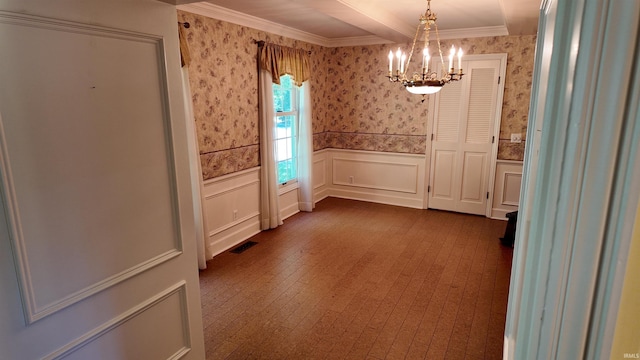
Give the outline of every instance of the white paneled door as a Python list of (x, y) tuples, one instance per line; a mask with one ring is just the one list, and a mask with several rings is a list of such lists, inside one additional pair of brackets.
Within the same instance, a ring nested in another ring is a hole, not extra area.
[(36, 0), (3, 0), (0, 7), (0, 359), (204, 359), (195, 241), (195, 232), (184, 105), (179, 58), (175, 7), (161, 2), (141, 0), (74, 0), (58, 1)]
[(502, 98), (503, 87), (500, 83), (500, 77), (504, 78), (504, 71), (506, 64), (506, 55), (476, 55), (463, 62), (464, 76), (462, 80), (448, 84), (435, 96), (435, 100), (431, 102), (433, 111), (430, 159), (430, 173), (428, 207), (431, 208), (475, 214), (487, 215), (489, 196), (493, 183)]

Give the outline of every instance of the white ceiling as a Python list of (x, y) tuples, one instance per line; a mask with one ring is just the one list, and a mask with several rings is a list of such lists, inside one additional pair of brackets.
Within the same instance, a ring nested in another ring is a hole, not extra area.
[[(396, 43), (410, 41), (414, 36), (420, 15), (426, 11), (427, 0), (226, 0), (210, 0), (203, 2), (194, 2), (190, 0), (178, 0), (181, 4), (179, 9), (325, 46), (339, 46), (381, 43)], [(538, 15), (541, 0), (431, 0), (431, 10), (439, 16), (437, 23), (441, 38), (454, 38), (484, 36), (536, 34)]]

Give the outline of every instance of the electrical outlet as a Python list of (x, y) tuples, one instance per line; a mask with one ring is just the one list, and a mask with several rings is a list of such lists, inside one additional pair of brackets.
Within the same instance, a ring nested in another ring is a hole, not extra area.
[(237, 220), (237, 215), (238, 211), (236, 210), (234, 210), (233, 213), (233, 220)]
[(521, 143), (522, 141), (522, 134), (520, 133), (511, 133), (511, 143)]
[(349, 184), (353, 184), (354, 180), (354, 177), (353, 176), (349, 176)]

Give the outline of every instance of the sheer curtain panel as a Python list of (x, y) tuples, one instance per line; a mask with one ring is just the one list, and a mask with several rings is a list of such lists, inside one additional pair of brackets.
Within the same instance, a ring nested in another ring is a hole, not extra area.
[(313, 195), (312, 166), (313, 166), (313, 132), (311, 118), (311, 110), (310, 87), (309, 81), (305, 81), (302, 86), (299, 99), (300, 119), (297, 148), (298, 160), (298, 199), (300, 211), (311, 212), (315, 206)]
[(312, 150), (311, 105), (308, 80), (310, 76), (310, 60), (309, 53), (305, 50), (258, 42), (259, 85), (261, 170), (261, 226), (262, 230), (274, 228), (282, 224), (279, 206), (277, 175), (273, 137), (275, 115), (273, 99), (272, 83), (280, 84), (280, 77), (286, 74), (291, 76), (295, 85), (302, 88), (298, 106), (300, 111), (299, 133), (297, 138), (298, 170), (297, 179), (298, 183), (299, 209), (303, 211), (312, 211), (313, 207), (312, 162)]
[(263, 230), (271, 229), (275, 228), (283, 223), (280, 213), (276, 163), (275, 162), (274, 135), (273, 131), (274, 127), (274, 109), (272, 91), (272, 78), (270, 72), (261, 69), (259, 76), (259, 100), (260, 108), (259, 112), (260, 120), (260, 158), (261, 162), (260, 179), (260, 206), (261, 228)]

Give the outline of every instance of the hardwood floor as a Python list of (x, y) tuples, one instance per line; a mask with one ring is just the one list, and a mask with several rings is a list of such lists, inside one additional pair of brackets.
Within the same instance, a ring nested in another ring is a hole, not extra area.
[(318, 203), (313, 213), (299, 213), (286, 220), (284, 226), (258, 234), (249, 240), (259, 243), (240, 254), (225, 252), (208, 262), (208, 269), (200, 273), (207, 359), (501, 359), (512, 254), (512, 249), (501, 246), (499, 239), (504, 233), (506, 222), (476, 216), (429, 210), (412, 209), (333, 198), (328, 198)]

